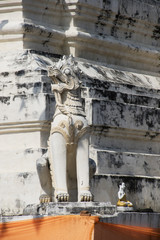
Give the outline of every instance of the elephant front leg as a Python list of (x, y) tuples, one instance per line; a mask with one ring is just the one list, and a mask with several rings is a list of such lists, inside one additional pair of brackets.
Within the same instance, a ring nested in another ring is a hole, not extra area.
[(50, 151), (50, 158), (51, 170), (52, 180), (52, 184), (55, 189), (55, 193), (53, 197), (54, 199), (54, 201), (61, 202), (66, 202), (69, 200), (69, 196), (67, 188), (66, 165), (67, 167), (66, 160), (66, 143), (64, 137), (59, 133), (53, 133), (50, 137), (50, 141), (49, 145)]
[(88, 137), (84, 136), (79, 140), (77, 148), (77, 172), (78, 190), (78, 201), (81, 202), (86, 201), (84, 202), (92, 201), (93, 198), (91, 193), (89, 190), (89, 150)]

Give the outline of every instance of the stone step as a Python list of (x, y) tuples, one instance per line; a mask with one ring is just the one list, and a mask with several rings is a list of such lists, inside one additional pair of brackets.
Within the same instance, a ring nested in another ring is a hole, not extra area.
[[(160, 141), (160, 136), (158, 132), (149, 131), (137, 130), (130, 129), (126, 128), (122, 128), (107, 126), (99, 127), (92, 127), (91, 137), (90, 140), (90, 144), (91, 148), (96, 149), (104, 150), (108, 149), (112, 151), (141, 153), (144, 154), (156, 154), (160, 155), (160, 147), (159, 149)], [(92, 153), (91, 150), (90, 153)]]
[(89, 122), (90, 125), (99, 126), (108, 126), (138, 130), (151, 131), (159, 132), (160, 126), (159, 119), (160, 113), (160, 109), (158, 108), (142, 106), (127, 104), (112, 101), (93, 99), (90, 103), (91, 107), (89, 112), (87, 113), (91, 116), (88, 116)]
[(138, 105), (143, 106), (147, 106), (151, 107), (158, 108), (160, 107), (160, 99), (155, 97), (149, 96), (144, 96), (140, 94), (135, 95), (137, 94), (122, 93), (115, 90), (109, 91), (108, 89), (100, 88), (89, 88), (89, 95), (88, 97), (96, 99), (102, 99), (111, 101), (115, 101), (121, 103), (132, 104), (137, 106)]
[(153, 176), (160, 176), (160, 155), (158, 154), (149, 154), (133, 152), (112, 151), (110, 150), (91, 150), (93, 151), (96, 158), (97, 166), (97, 173), (100, 174), (115, 174), (134, 175)]
[[(86, 93), (86, 97), (90, 97), (97, 98), (99, 97), (96, 94), (99, 90), (102, 95), (102, 90), (104, 91), (102, 96), (104, 97), (105, 92), (109, 91), (110, 92), (116, 92), (117, 94), (121, 93), (125, 95), (131, 95), (151, 98), (152, 97), (159, 99), (159, 78), (155, 76), (148, 75), (142, 74), (136, 74), (135, 72), (131, 71), (124, 71), (119, 69), (106, 67), (94, 64), (94, 66), (87, 62), (87, 64), (83, 62), (83, 70), (86, 75), (86, 76), (85, 86), (90, 89), (90, 91)], [(96, 74), (91, 78), (87, 77), (88, 76), (90, 76), (90, 69), (91, 71), (96, 70)], [(135, 83), (135, 78), (140, 81), (137, 81), (136, 86)], [(150, 79), (152, 79), (152, 81), (148, 81)], [(148, 82), (148, 86), (146, 83)], [(117, 77), (118, 74), (118, 79)]]

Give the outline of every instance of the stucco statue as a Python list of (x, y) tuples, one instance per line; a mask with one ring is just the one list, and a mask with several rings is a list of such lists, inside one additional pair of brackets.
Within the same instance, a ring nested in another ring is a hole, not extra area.
[[(69, 201), (69, 187), (71, 194), (75, 184), (75, 178), (77, 182), (78, 194), (78, 201), (92, 201), (92, 195), (89, 189), (89, 156), (88, 141), (89, 129), (81, 101), (81, 83), (78, 77), (78, 69), (72, 56), (68, 57), (68, 58), (64, 56), (63, 59), (58, 62), (53, 66), (49, 68), (48, 74), (52, 81), (52, 91), (54, 92), (56, 101), (56, 108), (51, 125), (51, 129), (49, 141), (48, 155), (50, 166), (52, 189), (54, 189), (54, 196), (52, 196), (52, 200), (60, 202), (64, 202)], [(47, 202), (46, 195), (44, 199), (43, 196), (41, 202)]]
[(118, 195), (118, 199), (119, 199), (117, 203), (117, 210), (121, 210), (125, 211), (125, 209), (127, 210), (131, 210), (129, 211), (133, 210), (133, 204), (129, 201), (127, 201), (127, 199), (125, 191), (125, 184), (123, 181), (122, 183), (119, 187)]

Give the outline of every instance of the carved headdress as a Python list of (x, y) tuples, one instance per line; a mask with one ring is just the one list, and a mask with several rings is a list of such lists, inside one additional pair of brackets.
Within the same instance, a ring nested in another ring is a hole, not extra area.
[[(68, 115), (72, 114), (74, 115), (78, 115), (85, 116), (81, 102), (80, 89), (81, 82), (79, 81), (78, 74), (79, 70), (77, 64), (72, 56), (66, 57), (64, 55), (62, 59), (61, 59), (51, 67), (49, 69), (48, 74), (51, 78), (53, 82), (52, 86), (52, 90), (54, 91), (56, 99), (56, 106), (59, 111), (63, 114)], [(57, 112), (56, 110), (56, 114), (57, 116)]]
[(78, 81), (79, 82), (76, 76), (76, 74), (78, 71), (77, 63), (74, 60), (73, 56), (71, 54), (68, 58), (65, 56), (56, 63), (51, 67), (49, 67), (48, 75), (51, 77), (55, 84), (59, 82), (57, 81), (65, 83), (68, 85), (70, 81), (69, 82), (69, 78), (74, 78), (74, 83), (75, 81), (78, 85), (77, 87), (79, 87)]

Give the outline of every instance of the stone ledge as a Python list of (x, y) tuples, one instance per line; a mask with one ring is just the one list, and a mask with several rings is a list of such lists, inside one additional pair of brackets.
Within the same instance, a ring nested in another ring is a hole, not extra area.
[[(160, 228), (160, 213), (142, 212), (132, 212), (130, 213), (127, 212), (123, 213), (119, 213), (114, 215), (106, 216), (100, 216), (99, 221), (105, 223), (117, 224), (133, 226), (146, 227), (156, 228)], [(16, 216), (12, 215), (14, 216), (0, 216), (0, 222), (3, 223), (19, 221), (33, 219), (43, 218), (43, 216), (39, 215), (29, 215), (25, 216), (25, 215), (20, 216)]]
[[(111, 217), (111, 216), (104, 217), (100, 217), (100, 222), (115, 224), (127, 225), (132, 226), (146, 227), (155, 228), (160, 228), (160, 213), (147, 212), (147, 208), (145, 212), (131, 212), (119, 213), (115, 216)], [(149, 209), (148, 210), (149, 212)]]
[(160, 155), (158, 154), (154, 154), (135, 152), (126, 152), (122, 150), (123, 151), (104, 149), (106, 150), (99, 149), (95, 149), (91, 152), (96, 156), (97, 162), (97, 173), (100, 174), (112, 174), (137, 175), (153, 177), (159, 177), (160, 163), (159, 158), (160, 160)]
[(159, 131), (159, 122), (158, 120), (160, 112), (158, 108), (134, 105), (130, 104), (126, 104), (112, 101), (103, 100), (95, 99), (97, 100), (92, 100), (92, 121), (90, 124), (98, 126), (114, 126), (122, 128), (126, 128), (131, 129), (149, 131)]
[(82, 203), (77, 202), (59, 203), (54, 203), (50, 202), (52, 203), (34, 204), (29, 205), (24, 209), (23, 214), (24, 215), (65, 215), (76, 214), (80, 214), (81, 211), (87, 211), (92, 215), (114, 215), (116, 212), (116, 207), (115, 205), (111, 205), (111, 203), (107, 203), (103, 202), (99, 203), (100, 202), (80, 202)]

